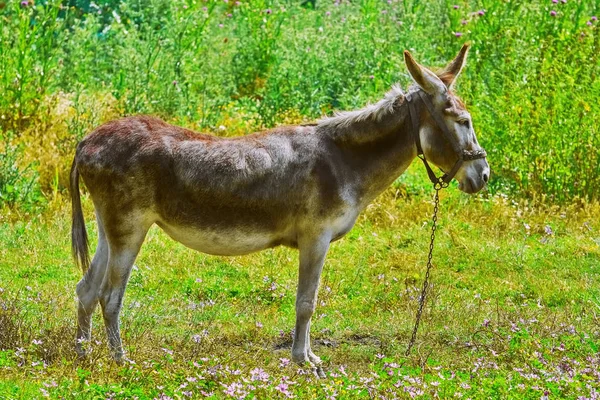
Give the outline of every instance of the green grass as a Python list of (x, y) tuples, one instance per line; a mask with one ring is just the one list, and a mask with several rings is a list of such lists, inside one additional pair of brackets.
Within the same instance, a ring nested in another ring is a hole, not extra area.
[[(411, 393), (448, 398), (460, 393), (466, 398), (540, 398), (544, 393), (561, 398), (591, 397), (600, 382), (599, 336), (600, 280), (600, 208), (596, 205), (552, 207), (512, 202), (500, 196), (478, 195), (470, 198), (453, 187), (443, 192), (440, 229), (434, 257), (433, 284), (415, 349), (409, 357), (403, 356), (413, 324), (429, 238), (430, 194), (423, 171), (416, 165), (368, 209), (348, 236), (332, 246), (324, 269), (318, 307), (312, 325), (314, 351), (324, 358), (329, 377), (320, 381), (295, 365), (279, 366), (290, 358), (298, 253), (283, 247), (241, 257), (213, 257), (194, 252), (175, 242), (157, 228), (151, 230), (139, 256), (129, 284), (121, 317), (124, 343), (134, 364), (119, 368), (109, 360), (101, 317), (96, 313), (93, 349), (89, 360), (77, 363), (73, 347), (76, 306), (74, 288), (81, 275), (70, 259), (68, 204), (60, 200), (51, 203), (44, 214), (25, 218), (7, 212), (0, 227), (0, 398), (27, 398), (48, 394), (53, 398), (153, 398), (165, 394), (175, 399), (212, 393), (213, 398), (225, 398), (228, 388), (258, 398), (286, 397), (275, 388), (283, 382), (297, 398), (335, 398), (408, 397)], [(83, 201), (90, 235), (96, 232), (90, 200)], [(270, 375), (262, 381), (257, 367)]]

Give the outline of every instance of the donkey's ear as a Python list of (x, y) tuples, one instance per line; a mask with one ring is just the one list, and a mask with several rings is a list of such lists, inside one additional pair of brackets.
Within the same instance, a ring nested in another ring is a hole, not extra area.
[(465, 64), (468, 52), (470, 45), (469, 43), (465, 43), (454, 60), (449, 63), (443, 70), (438, 73), (438, 76), (449, 89), (452, 86)]
[(417, 63), (409, 52), (405, 50), (404, 55), (405, 62), (409, 72), (415, 82), (426, 92), (431, 95), (442, 94), (446, 92), (446, 87), (442, 81), (438, 77), (435, 73)]

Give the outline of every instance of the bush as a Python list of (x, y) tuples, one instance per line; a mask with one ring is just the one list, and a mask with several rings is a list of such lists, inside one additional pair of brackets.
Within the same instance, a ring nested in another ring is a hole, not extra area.
[[(149, 113), (195, 129), (222, 132), (221, 125), (234, 128), (229, 134), (268, 127), (281, 123), (317, 118), (336, 109), (354, 109), (379, 99), (392, 83), (410, 84), (402, 59), (403, 49), (411, 49), (423, 64), (443, 66), (468, 39), (473, 45), (467, 69), (458, 84), (458, 91), (467, 102), (492, 167), (491, 191), (506, 191), (564, 202), (574, 198), (597, 199), (600, 192), (599, 154), (600, 138), (596, 122), (600, 119), (599, 46), (600, 36), (592, 2), (494, 2), (437, 0), (429, 3), (410, 0), (385, 2), (377, 0), (318, 2), (315, 10), (280, 0), (228, 2), (112, 1), (103, 2), (73, 1), (68, 4), (53, 0), (23, 6), (16, 2), (0, 10), (3, 26), (0, 31), (0, 128), (11, 131), (28, 147), (33, 137), (50, 134), (46, 123), (47, 115), (57, 114), (43, 107), (48, 98), (59, 95), (75, 99), (80, 92), (91, 98), (113, 97), (105, 113), (93, 105), (76, 113), (102, 115), (93, 122), (101, 123), (117, 115)], [(64, 129), (73, 140), (63, 140), (64, 150), (93, 127), (71, 123)], [(45, 190), (56, 166), (63, 177), (65, 163), (43, 164), (38, 165)], [(51, 145), (45, 152), (55, 154)]]
[(0, 131), (0, 207), (4, 205), (13, 206), (18, 204), (26, 208), (29, 208), (44, 201), (44, 199), (40, 192), (37, 182), (37, 174), (31, 164), (25, 167), (20, 167), (18, 161), (21, 149), (11, 144), (9, 135), (3, 136)]

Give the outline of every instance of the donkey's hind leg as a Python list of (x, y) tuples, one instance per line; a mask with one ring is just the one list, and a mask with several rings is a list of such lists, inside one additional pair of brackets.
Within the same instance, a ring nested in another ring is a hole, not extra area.
[(111, 354), (117, 363), (121, 364), (124, 360), (124, 353), (121, 341), (119, 325), (119, 316), (126, 287), (133, 264), (144, 240), (149, 227), (129, 221), (126, 225), (124, 231), (113, 235), (108, 232), (109, 256), (107, 270), (100, 291), (100, 301)]
[(103, 225), (99, 215), (96, 215), (98, 230), (98, 242), (95, 254), (89, 268), (86, 272), (84, 276), (77, 285), (76, 290), (78, 298), (78, 324), (76, 338), (76, 352), (81, 357), (86, 356), (86, 350), (83, 342), (89, 342), (91, 338), (91, 317), (98, 303), (99, 297), (99, 292), (106, 270), (109, 250)]

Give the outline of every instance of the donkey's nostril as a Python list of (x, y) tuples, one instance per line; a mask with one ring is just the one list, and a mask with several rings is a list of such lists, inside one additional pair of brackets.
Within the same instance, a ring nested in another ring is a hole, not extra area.
[(489, 179), (489, 177), (488, 173), (483, 173), (482, 176), (483, 181), (487, 183)]

